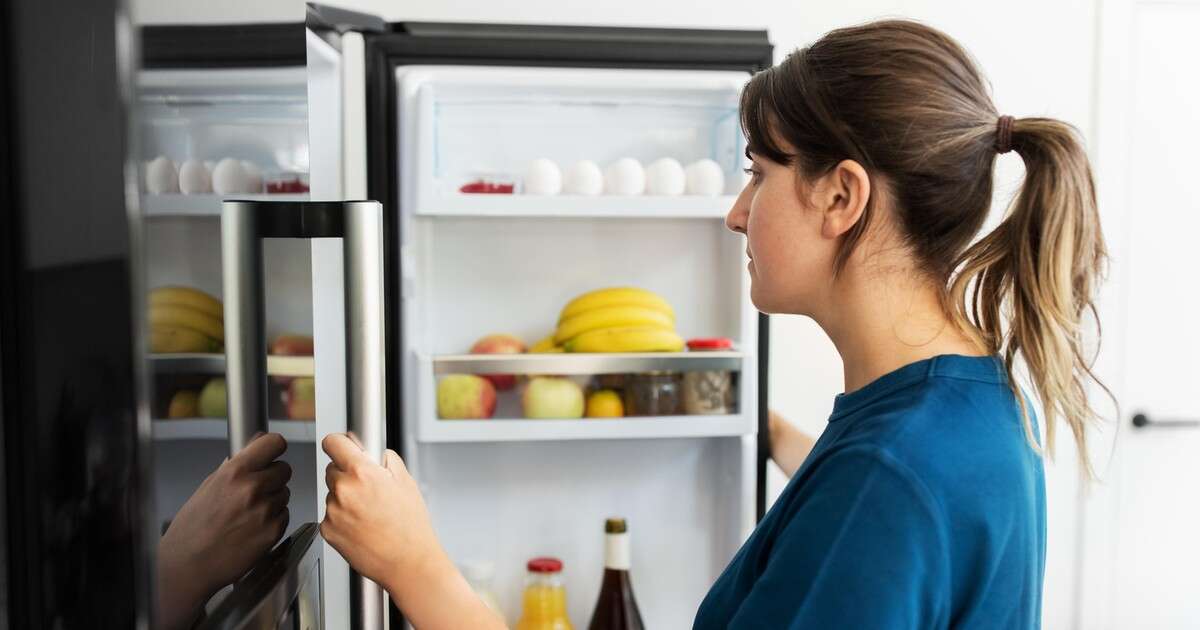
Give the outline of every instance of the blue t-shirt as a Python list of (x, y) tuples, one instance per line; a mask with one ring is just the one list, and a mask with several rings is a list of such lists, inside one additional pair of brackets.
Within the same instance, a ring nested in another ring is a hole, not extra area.
[(783, 493), (713, 586), (697, 612), (694, 628), (853, 629), (1022, 629), (1039, 627), (1045, 550), (1045, 493), (1042, 460), (1027, 440), (1019, 407), (997, 358), (942, 355), (902, 367), (853, 392), (837, 396), (826, 429)]

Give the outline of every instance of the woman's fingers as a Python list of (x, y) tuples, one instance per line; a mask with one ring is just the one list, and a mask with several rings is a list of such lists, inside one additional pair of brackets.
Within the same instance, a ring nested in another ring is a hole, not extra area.
[(331, 496), (336, 491), (336, 487), (339, 481), (345, 474), (343, 471), (338, 468), (336, 464), (332, 463), (326, 466), (326, 486)]
[(385, 466), (394, 478), (403, 478), (409, 474), (401, 457), (393, 449), (387, 449), (385, 453)]
[(242, 470), (252, 471), (262, 469), (285, 453), (287, 449), (287, 442), (279, 433), (268, 433), (261, 435), (253, 440), (240, 451), (231, 458)]
[(356, 463), (363, 461), (369, 461), (362, 449), (345, 434), (341, 433), (331, 433), (322, 440), (322, 449), (341, 470), (348, 470)]

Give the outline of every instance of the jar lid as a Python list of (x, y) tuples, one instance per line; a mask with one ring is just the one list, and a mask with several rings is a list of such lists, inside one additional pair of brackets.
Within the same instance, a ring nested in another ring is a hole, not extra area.
[(563, 566), (560, 559), (549, 557), (540, 557), (529, 560), (527, 564), (527, 568), (530, 572), (541, 573), (556, 573), (561, 571)]
[(733, 344), (732, 339), (721, 337), (716, 338), (698, 338), (689, 340), (685, 343), (690, 350), (720, 350), (732, 348)]

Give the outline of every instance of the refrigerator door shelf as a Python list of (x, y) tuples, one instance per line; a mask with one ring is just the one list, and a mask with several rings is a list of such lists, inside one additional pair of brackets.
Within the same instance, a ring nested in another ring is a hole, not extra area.
[(479, 420), (423, 420), (419, 428), (418, 441), (426, 443), (467, 442), (518, 442), (541, 441), (655, 439), (737, 436), (754, 435), (757, 429), (755, 421), (742, 415), (718, 416), (680, 416), (597, 419), (593, 418), (558, 420), (497, 419)]
[[(154, 419), (152, 423), (152, 439), (157, 442), (188, 440), (205, 440), (226, 441), (228, 437), (228, 421), (224, 418), (181, 418), (177, 419)], [(289, 444), (298, 443), (315, 443), (315, 425), (314, 421), (294, 420), (277, 420), (273, 419), (268, 422), (270, 432), (281, 434)]]
[(513, 194), (461, 194), (440, 197), (418, 207), (416, 213), (427, 216), (608, 218), (634, 219), (639, 218), (679, 218), (724, 219), (737, 199), (735, 195), (722, 195), (714, 197), (688, 196), (580, 196), (573, 195), (545, 196)]
[[(203, 374), (222, 375), (226, 372), (226, 360), (224, 354), (180, 353), (172, 354), (155, 354), (146, 356), (154, 375), (175, 374), (199, 375)], [(300, 377), (313, 377), (315, 373), (314, 357), (308, 356), (290, 356), (268, 355), (266, 362), (267, 374), (273, 376)]]
[(236, 194), (232, 195), (200, 194), (184, 195), (186, 194), (142, 195), (141, 200), (143, 215), (148, 218), (161, 217), (209, 217), (218, 218), (221, 213), (221, 203), (227, 199), (244, 199), (260, 201), (304, 201), (309, 199), (308, 193), (279, 193), (277, 194)]
[(619, 374), (659, 371), (739, 371), (746, 356), (743, 352), (724, 351), (718, 352), (663, 353), (623, 353), (619, 354), (587, 353), (518, 354), (512, 355), (490, 354), (441, 355), (432, 358), (434, 375), (470, 373), (479, 374), (545, 374), (568, 375)]

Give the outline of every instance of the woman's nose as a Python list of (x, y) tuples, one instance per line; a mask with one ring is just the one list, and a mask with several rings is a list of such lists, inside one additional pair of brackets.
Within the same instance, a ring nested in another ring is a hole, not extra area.
[(749, 185), (747, 184), (736, 199), (734, 204), (726, 216), (725, 223), (728, 229), (734, 232), (742, 234), (746, 234), (746, 225), (749, 209)]

